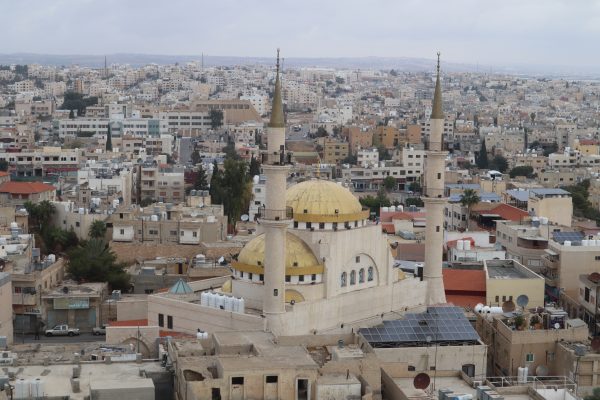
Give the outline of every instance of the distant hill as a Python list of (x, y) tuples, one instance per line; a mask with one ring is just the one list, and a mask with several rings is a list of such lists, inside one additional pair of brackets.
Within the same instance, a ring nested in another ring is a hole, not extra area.
[[(294, 67), (311, 67), (388, 70), (395, 69), (399, 71), (412, 72), (433, 71), (435, 67), (435, 59), (400, 57), (354, 57), (332, 58), (303, 58), (285, 57), (285, 66)], [(445, 72), (458, 72), (503, 73), (515, 75), (554, 76), (573, 78), (600, 78), (597, 68), (585, 66), (571, 67), (567, 66), (533, 65), (491, 66), (446, 62), (442, 64)], [(36, 64), (63, 66), (76, 65), (99, 68), (104, 65), (104, 55), (61, 55), (21, 53), (0, 54), (0, 64)], [(157, 64), (162, 65), (188, 62), (201, 60), (201, 55), (162, 55), (119, 53), (106, 55), (109, 64), (129, 64), (135, 67), (151, 64)], [(204, 55), (204, 66), (266, 65), (272, 65), (275, 60), (271, 57), (208, 56)]]

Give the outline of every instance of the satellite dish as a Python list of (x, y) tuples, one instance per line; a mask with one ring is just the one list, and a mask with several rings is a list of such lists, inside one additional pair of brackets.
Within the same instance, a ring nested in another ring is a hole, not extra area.
[(514, 312), (516, 308), (516, 307), (515, 303), (511, 300), (507, 301), (505, 301), (502, 305), (502, 309), (503, 313), (507, 313)]
[(245, 214), (244, 213), (241, 217), (241, 220), (245, 222), (249, 220), (249, 215)]
[(529, 301), (529, 299), (527, 295), (523, 294), (518, 296), (516, 302), (519, 307), (524, 308), (528, 305)]
[(429, 386), (430, 382), (430, 378), (428, 374), (424, 373), (418, 373), (414, 378), (413, 383), (415, 388), (420, 389), (425, 389)]
[(600, 336), (596, 336), (598, 337), (593, 338), (591, 342), (591, 348), (596, 352), (600, 351)]
[(536, 367), (535, 372), (536, 376), (547, 376), (548, 372), (548, 367), (544, 365), (540, 365)]
[(218, 261), (221, 265), (225, 260), (225, 259), (222, 255), (218, 260)]
[(554, 328), (558, 330), (560, 328), (560, 324), (558, 322), (554, 324)]

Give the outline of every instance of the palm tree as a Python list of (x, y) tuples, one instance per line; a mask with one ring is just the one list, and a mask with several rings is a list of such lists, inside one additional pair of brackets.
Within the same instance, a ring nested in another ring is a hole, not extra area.
[(470, 189), (465, 189), (461, 197), (460, 202), (462, 206), (467, 208), (467, 231), (468, 229), (470, 216), (471, 214), (471, 207), (476, 204), (481, 200), (476, 190)]
[(105, 222), (100, 220), (94, 220), (90, 226), (88, 234), (90, 238), (99, 239), (103, 239), (106, 233), (107, 228)]

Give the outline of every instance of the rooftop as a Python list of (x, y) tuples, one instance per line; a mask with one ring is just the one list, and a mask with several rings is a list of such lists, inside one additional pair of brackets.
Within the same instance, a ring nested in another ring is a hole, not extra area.
[(487, 273), (489, 279), (529, 279), (542, 278), (537, 275), (513, 260), (486, 260), (484, 263)]
[(53, 191), (56, 189), (54, 186), (50, 185), (40, 182), (20, 182), (11, 181), (0, 184), (0, 193), (23, 194), (29, 194), (40, 193), (49, 191)]

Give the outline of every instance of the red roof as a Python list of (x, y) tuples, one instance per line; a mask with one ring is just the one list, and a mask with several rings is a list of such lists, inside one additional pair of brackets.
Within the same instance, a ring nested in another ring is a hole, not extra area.
[(518, 221), (530, 215), (524, 210), (518, 208), (504, 203), (502, 203), (497, 206), (491, 209), (485, 210), (478, 210), (472, 212), (479, 214), (496, 214), (500, 216), (503, 220)]
[(9, 173), (4, 171), (0, 171), (0, 177), (4, 177), (9, 175)]
[(478, 303), (485, 304), (486, 300), (486, 296), (466, 295), (447, 294), (446, 297), (447, 302), (463, 308), (470, 307), (472, 310)]
[(116, 321), (112, 321), (107, 324), (111, 327), (127, 327), (144, 326), (148, 326), (148, 320), (146, 319), (140, 319), (138, 320), (132, 320)]
[(400, 242), (396, 250), (396, 258), (409, 261), (420, 262), (424, 261), (425, 249), (425, 243)]
[(393, 234), (395, 234), (395, 230), (394, 225), (393, 223), (382, 223), (382, 229), (384, 233)]
[(22, 182), (8, 181), (0, 184), (0, 193), (23, 194), (28, 194), (39, 193), (57, 190), (54, 186), (50, 185), (40, 182)]
[(449, 292), (452, 294), (476, 295), (485, 294), (486, 290), (486, 283), (485, 272), (482, 270), (455, 269), (445, 268), (442, 270), (443, 276), (444, 287), (447, 293)]

